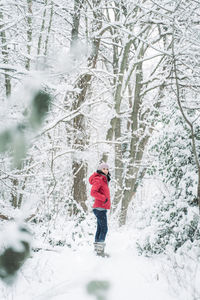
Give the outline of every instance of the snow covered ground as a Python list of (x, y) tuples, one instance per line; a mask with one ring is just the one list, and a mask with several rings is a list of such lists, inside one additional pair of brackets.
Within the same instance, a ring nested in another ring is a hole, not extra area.
[[(134, 241), (135, 237), (133, 232), (116, 231), (109, 234), (107, 241), (107, 252), (111, 254), (111, 258), (101, 258), (94, 255), (92, 245), (83, 246), (76, 250), (62, 247), (59, 252), (47, 251), (41, 251), (33, 253), (33, 257), (29, 259), (23, 269), (19, 273), (18, 279), (10, 289), (1, 283), (0, 294), (0, 300), (52, 300), (90, 300), (94, 299), (103, 300), (170, 300), (178, 299), (172, 292), (168, 285), (168, 281), (165, 276), (162, 261), (156, 257), (152, 259), (138, 256)], [(106, 288), (98, 293), (98, 286)]]

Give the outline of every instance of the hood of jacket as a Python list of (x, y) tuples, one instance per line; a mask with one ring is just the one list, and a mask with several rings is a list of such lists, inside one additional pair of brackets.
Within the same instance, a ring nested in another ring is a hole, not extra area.
[(92, 185), (95, 181), (96, 180), (100, 179), (101, 177), (106, 183), (107, 181), (106, 175), (100, 174), (96, 172), (94, 172), (89, 178), (89, 183)]

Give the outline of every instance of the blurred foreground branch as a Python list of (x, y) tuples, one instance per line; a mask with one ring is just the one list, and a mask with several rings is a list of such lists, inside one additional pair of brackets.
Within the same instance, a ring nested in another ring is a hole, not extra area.
[[(8, 152), (13, 159), (13, 168), (21, 169), (28, 149), (28, 139), (26, 136), (31, 133), (35, 134), (35, 133), (40, 127), (45, 117), (49, 111), (51, 100), (50, 94), (41, 90), (36, 90), (32, 95), (30, 106), (27, 110), (27, 115), (25, 120), (13, 127), (0, 132), (0, 154)], [(6, 225), (0, 235), (0, 239), (2, 239), (3, 248), (0, 253), (0, 278), (9, 284), (13, 283), (17, 272), (29, 256), (31, 247), (31, 231), (24, 225), (23, 220), (19, 222), (14, 222), (10, 225)], [(0, 219), (5, 220), (11, 220), (6, 216), (0, 213)], [(9, 226), (11, 226), (12, 230), (9, 230)]]

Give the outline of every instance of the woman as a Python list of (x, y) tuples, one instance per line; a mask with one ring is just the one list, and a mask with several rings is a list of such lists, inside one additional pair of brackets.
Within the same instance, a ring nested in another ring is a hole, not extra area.
[(97, 172), (95, 172), (90, 176), (89, 181), (92, 186), (91, 191), (91, 196), (94, 197), (93, 211), (97, 219), (97, 228), (95, 236), (95, 241), (94, 245), (96, 253), (100, 255), (104, 256), (105, 240), (108, 229), (107, 222), (107, 210), (111, 208), (110, 195), (109, 186), (108, 186), (110, 179), (109, 167), (107, 163), (103, 163), (98, 166)]

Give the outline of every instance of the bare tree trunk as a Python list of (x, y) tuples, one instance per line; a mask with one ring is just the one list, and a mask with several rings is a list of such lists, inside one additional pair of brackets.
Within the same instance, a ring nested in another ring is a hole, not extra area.
[[(0, 35), (2, 44), (2, 48), (1, 53), (2, 51), (3, 62), (4, 64), (8, 64), (8, 52), (7, 43), (6, 34), (5, 30), (2, 30), (3, 26), (5, 26), (3, 22), (3, 14), (1, 10), (2, 5), (0, 5), (0, 20), (2, 24), (1, 26), (0, 24)], [(5, 84), (6, 96), (9, 97), (11, 93), (11, 80), (9, 74), (8, 76), (6, 69), (5, 72)]]
[[(119, 59), (120, 55), (119, 52), (119, 48), (118, 44), (120, 43), (119, 39), (119, 35), (116, 29), (111, 27), (110, 30), (110, 34), (113, 38), (112, 37), (113, 43), (113, 57), (112, 62), (114, 78), (113, 79), (113, 88), (116, 89), (117, 83), (119, 80)], [(111, 121), (110, 124), (111, 126), (108, 131), (106, 136), (106, 140), (108, 141), (112, 141), (114, 136), (114, 128), (116, 127), (117, 119), (115, 116)], [(119, 3), (115, 2), (115, 7), (113, 11), (114, 15), (114, 18), (115, 22), (119, 22), (120, 18), (120, 10)], [(107, 153), (103, 153), (102, 157), (102, 161), (107, 162), (108, 158), (108, 154)], [(109, 14), (109, 10), (107, 10), (107, 15), (110, 23), (112, 18)], [(115, 99), (116, 92), (113, 93), (113, 98)], [(118, 106), (119, 108), (120, 106), (120, 102)], [(119, 101), (121, 100), (120, 98)]]
[(19, 183), (18, 179), (14, 178), (10, 181), (12, 181), (12, 186), (11, 199), (11, 203), (14, 208), (17, 208), (18, 206), (18, 200), (17, 191)]
[(28, 56), (26, 61), (25, 68), (28, 70), (30, 70), (30, 61), (31, 61), (30, 57), (31, 51), (32, 35), (32, 0), (27, 0), (28, 11), (27, 22), (28, 29), (27, 30), (27, 52)]
[[(74, 158), (72, 163), (73, 173), (73, 196), (75, 201), (80, 204), (84, 211), (87, 211), (87, 207), (85, 203), (87, 199), (86, 181), (85, 183), (87, 172), (87, 167), (84, 162), (84, 161), (80, 156), (80, 159)], [(88, 142), (87, 129), (85, 117), (80, 113), (73, 121), (73, 128), (75, 133), (73, 141), (73, 148), (77, 151), (81, 153), (84, 149)], [(90, 88), (92, 77), (91, 73), (85, 73), (79, 77), (75, 86), (80, 92), (74, 94), (74, 99), (72, 107), (73, 110), (76, 110), (80, 105), (84, 103), (86, 99), (88, 89)], [(74, 5), (75, 12), (74, 12), (72, 29), (71, 36), (72, 37), (71, 44), (72, 48), (74, 46), (78, 38), (79, 25), (80, 19), (80, 8), (84, 1), (75, 0)], [(100, 43), (100, 38), (92, 38), (92, 43), (93, 49), (92, 53), (88, 59), (88, 68), (95, 68), (97, 63), (98, 54)], [(94, 21), (93, 26), (95, 26), (95, 30), (100, 29), (102, 25), (101, 20), (101, 12), (97, 9), (101, 1), (99, 0), (94, 0), (93, 4), (95, 8), (94, 13)]]
[(41, 50), (42, 38), (43, 33), (45, 28), (45, 21), (46, 17), (47, 5), (48, 0), (45, 0), (45, 4), (44, 4), (45, 6), (43, 14), (42, 22), (41, 26), (40, 33), (38, 41), (37, 54), (38, 55), (40, 55)]
[[(73, 173), (73, 197), (76, 202), (80, 204), (84, 211), (88, 210), (84, 202), (87, 200), (87, 193), (85, 180), (87, 173), (87, 168), (84, 163), (85, 162), (81, 159), (73, 159), (73, 165), (72, 163)], [(73, 141), (73, 148), (81, 153), (88, 142), (88, 138), (86, 132), (86, 128), (85, 117), (80, 114), (74, 118), (73, 123), (73, 129), (75, 133)], [(76, 95), (76, 97), (74, 100), (72, 109), (77, 109), (85, 100), (86, 95), (89, 84), (90, 86), (91, 75), (86, 74), (81, 78), (80, 78), (76, 87), (80, 89), (80, 93)]]
[[(80, 204), (83, 210), (87, 212), (87, 208), (85, 203), (87, 196), (85, 181), (86, 175), (87, 170), (85, 165), (84, 165), (82, 160), (78, 161), (73, 159), (72, 163), (73, 181), (72, 191), (73, 195), (73, 199), (79, 204)], [(82, 151), (87, 140), (87, 138), (85, 135), (85, 121), (83, 115), (78, 115), (73, 121), (74, 137), (72, 142), (74, 150)], [(71, 41), (71, 50), (72, 52), (74, 47), (78, 39), (80, 18), (80, 11), (84, 0), (82, 1), (74, 0), (74, 11), (72, 20)], [(77, 108), (85, 101), (85, 97), (87, 88), (87, 82), (90, 82), (91, 76), (86, 75), (79, 79), (76, 85), (76, 87), (80, 88), (80, 93), (72, 95), (74, 99), (73, 101), (72, 110)], [(78, 212), (76, 205), (73, 205), (71, 214), (77, 214)]]
[(84, 2), (84, 0), (74, 0), (74, 11), (72, 21), (71, 39), (71, 48), (77, 42), (79, 33), (80, 16), (80, 11)]
[(51, 9), (49, 22), (47, 34), (45, 42), (45, 46), (44, 55), (46, 58), (48, 50), (49, 38), (51, 30), (53, 20), (54, 8), (54, 4), (52, 0), (51, 2)]
[[(114, 212), (122, 200), (124, 193), (124, 176), (125, 168), (123, 158), (124, 152), (122, 139), (121, 118), (120, 114), (121, 110), (121, 103), (123, 98), (124, 88), (123, 86), (125, 82), (126, 71), (128, 67), (131, 47), (133, 44), (135, 39), (129, 34), (127, 37), (127, 42), (124, 46), (122, 51), (120, 54), (118, 47), (119, 41), (114, 37), (113, 42), (113, 59), (114, 81), (115, 93), (114, 95), (115, 109), (117, 117), (114, 117), (111, 121), (111, 127), (108, 131), (107, 136), (107, 140), (112, 140), (114, 136), (115, 144), (115, 177), (117, 184), (115, 192), (114, 200), (112, 204), (112, 211)], [(115, 16), (116, 22), (119, 22), (120, 15), (120, 11), (123, 11), (124, 16), (126, 17), (128, 12), (125, 6), (122, 1), (121, 3), (115, 3), (115, 9), (116, 7)], [(137, 15), (138, 9), (137, 6), (134, 11), (134, 14)], [(103, 159), (105, 160), (107, 159), (107, 155), (104, 154)], [(129, 82), (131, 78), (129, 76), (128, 80)], [(123, 43), (123, 38), (120, 42)]]
[[(126, 223), (127, 214), (129, 205), (137, 191), (138, 186), (140, 182), (144, 176), (146, 172), (146, 168), (142, 167), (141, 169), (141, 164), (145, 151), (147, 145), (154, 126), (155, 120), (147, 122), (149, 113), (151, 113), (149, 109), (146, 110), (145, 113), (141, 113), (142, 103), (143, 99), (142, 90), (144, 88), (143, 79), (143, 60), (145, 53), (148, 48), (142, 41), (134, 40), (135, 50), (140, 49), (137, 58), (138, 62), (133, 67), (130, 73), (131, 75), (134, 69), (135, 76), (134, 89), (134, 95), (131, 97), (130, 92), (131, 92), (130, 87), (128, 87), (131, 77), (129, 75), (125, 85), (129, 90), (129, 100), (130, 102), (130, 97), (134, 99), (133, 100), (131, 115), (131, 123), (129, 122), (127, 124), (131, 132), (130, 147), (128, 160), (129, 162), (125, 172), (122, 177), (124, 178), (123, 185), (123, 191), (121, 203), (121, 208), (119, 218), (119, 225), (121, 226)], [(162, 93), (164, 87), (164, 83), (158, 86), (158, 95), (160, 95), (160, 99), (154, 104), (155, 109), (159, 109), (161, 103)], [(144, 36), (143, 39), (145, 40), (148, 36), (152, 26), (147, 26), (143, 31)], [(145, 134), (146, 128), (148, 128), (148, 135)]]
[[(122, 187), (123, 179), (123, 172), (124, 170), (123, 165), (122, 144), (120, 143), (122, 135), (121, 130), (121, 117), (115, 117), (115, 121), (113, 124), (114, 126), (112, 127), (114, 132), (115, 141), (117, 142), (115, 145), (115, 178), (117, 182), (117, 187), (115, 193), (113, 204), (113, 210), (114, 212), (117, 207), (118, 203), (121, 201), (123, 193), (123, 185)], [(131, 38), (128, 43), (125, 45), (119, 71), (118, 81), (116, 83), (116, 91), (114, 100), (115, 102), (115, 106), (116, 114), (119, 116), (120, 114), (120, 109), (122, 98), (122, 86), (124, 78), (124, 74), (127, 67), (128, 58), (129, 56), (129, 52), (132, 42)]]
[[(23, 193), (20, 193), (19, 195), (18, 204), (17, 202), (17, 207), (20, 209), (22, 205), (23, 199)], [(28, 179), (28, 177), (25, 177), (23, 183), (23, 184), (21, 188), (22, 191), (24, 191), (26, 187), (26, 183)]]
[[(135, 192), (134, 187), (136, 180), (138, 169), (135, 165), (135, 160), (136, 156), (139, 137), (136, 133), (139, 127), (138, 121), (138, 117), (141, 103), (141, 99), (140, 94), (142, 86), (141, 84), (143, 76), (142, 73), (142, 63), (141, 63), (137, 65), (136, 72), (135, 82), (134, 101), (132, 109), (132, 113), (131, 118), (132, 122), (131, 131), (132, 135), (130, 147), (129, 161), (129, 165), (126, 176), (125, 180), (125, 184), (123, 192), (123, 196), (121, 204), (121, 209), (120, 213), (119, 222), (120, 225), (124, 225), (126, 221), (127, 212), (130, 201)], [(143, 51), (141, 51), (140, 57), (143, 57)]]

